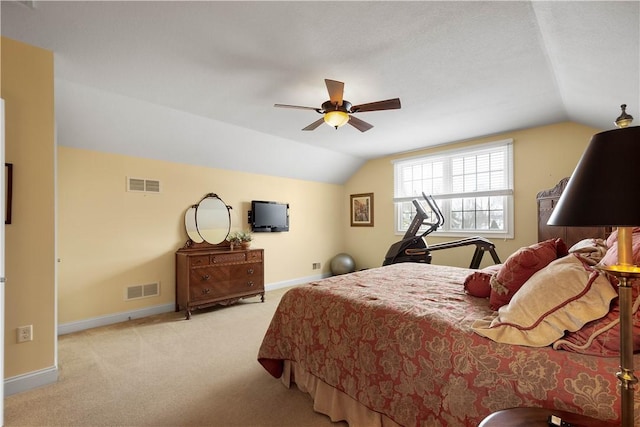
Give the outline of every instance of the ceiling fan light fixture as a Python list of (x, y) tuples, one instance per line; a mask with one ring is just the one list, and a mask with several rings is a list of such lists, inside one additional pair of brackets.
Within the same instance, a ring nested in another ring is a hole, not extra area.
[(334, 80), (324, 79), (330, 99), (326, 101), (318, 108), (285, 104), (274, 104), (275, 107), (313, 110), (323, 116), (302, 129), (304, 131), (312, 131), (316, 129), (324, 122), (336, 129), (348, 123), (361, 132), (366, 132), (374, 126), (351, 114), (355, 113), (397, 109), (401, 109), (400, 99), (397, 98), (361, 104), (354, 106), (348, 101), (343, 98), (344, 83)]
[(324, 113), (324, 119), (325, 123), (335, 128), (336, 129), (346, 124), (349, 120), (349, 116), (346, 112), (338, 110), (334, 110)]

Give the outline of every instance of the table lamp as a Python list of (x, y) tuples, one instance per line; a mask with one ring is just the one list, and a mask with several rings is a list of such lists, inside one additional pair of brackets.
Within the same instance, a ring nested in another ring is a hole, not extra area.
[(617, 374), (621, 390), (621, 414), (623, 427), (632, 427), (634, 423), (634, 393), (635, 385), (638, 381), (634, 374), (633, 362), (632, 309), (632, 288), (634, 280), (640, 276), (640, 267), (633, 264), (632, 243), (632, 226), (640, 226), (640, 174), (637, 168), (640, 161), (640, 127), (629, 127), (632, 117), (626, 113), (626, 105), (622, 104), (622, 113), (616, 121), (617, 129), (602, 132), (593, 136), (588, 147), (582, 156), (548, 222), (549, 225), (575, 226), (607, 226), (618, 227), (618, 264), (600, 268), (618, 279), (620, 315), (620, 370)]

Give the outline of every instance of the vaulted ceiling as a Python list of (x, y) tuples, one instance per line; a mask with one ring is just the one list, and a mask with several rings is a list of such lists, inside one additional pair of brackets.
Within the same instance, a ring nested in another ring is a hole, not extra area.
[[(636, 1), (515, 1), (511, 2), (351, 1), (328, 2), (166, 1), (157, 2), (37, 1), (25, 2), (3, 1), (0, 8), (2, 35), (55, 52), (56, 119), (59, 145), (332, 183), (342, 183), (368, 159), (483, 136), (569, 120), (602, 129), (610, 129), (622, 103), (629, 104), (628, 112), (640, 118), (640, 3)], [(274, 103), (319, 107), (328, 97), (324, 78), (345, 81), (344, 98), (356, 104), (400, 97), (402, 109), (361, 113), (356, 116), (375, 126), (364, 134), (349, 125), (336, 130), (326, 125), (309, 132), (300, 130), (320, 117), (315, 111), (273, 108)]]

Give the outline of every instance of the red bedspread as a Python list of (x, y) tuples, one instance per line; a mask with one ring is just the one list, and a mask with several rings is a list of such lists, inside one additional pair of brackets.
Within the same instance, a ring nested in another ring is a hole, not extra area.
[[(258, 360), (274, 377), (281, 377), (283, 360), (295, 361), (305, 370), (373, 410), (387, 416), (403, 426), (475, 426), (490, 413), (502, 409), (521, 406), (540, 406), (565, 410), (619, 423), (619, 397), (615, 373), (619, 364), (617, 358), (601, 358), (554, 350), (549, 347), (533, 348), (496, 343), (473, 332), (471, 326), (474, 320), (491, 315), (487, 300), (465, 295), (462, 283), (471, 270), (445, 266), (405, 263), (329, 278), (291, 289), (284, 295), (268, 329), (258, 355)], [(636, 400), (636, 415), (640, 412)], [(640, 360), (636, 355), (636, 367)]]

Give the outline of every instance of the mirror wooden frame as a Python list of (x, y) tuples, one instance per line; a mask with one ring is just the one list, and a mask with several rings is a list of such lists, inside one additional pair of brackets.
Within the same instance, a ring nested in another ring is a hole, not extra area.
[[(200, 248), (217, 247), (223, 249), (227, 249), (230, 247), (230, 243), (226, 239), (229, 234), (231, 226), (231, 222), (230, 211), (232, 207), (228, 205), (215, 193), (208, 193), (196, 204), (188, 208), (185, 212), (185, 230), (187, 231), (188, 239), (183, 248)], [(219, 242), (215, 243), (209, 242), (198, 228), (198, 209), (201, 203), (208, 199), (217, 199), (226, 209), (227, 216), (228, 220), (226, 229), (227, 231), (223, 239)], [(190, 233), (197, 234), (199, 238), (195, 241), (192, 237)], [(191, 230), (190, 231), (189, 226), (193, 226), (196, 228)], [(189, 218), (190, 214), (194, 216), (194, 218)]]

